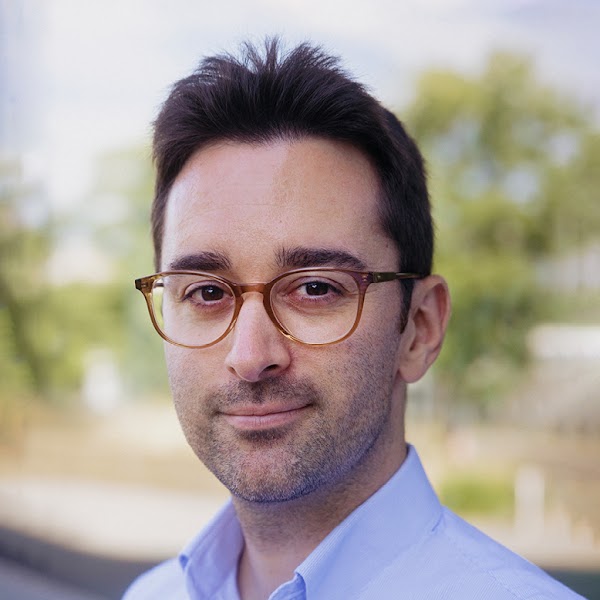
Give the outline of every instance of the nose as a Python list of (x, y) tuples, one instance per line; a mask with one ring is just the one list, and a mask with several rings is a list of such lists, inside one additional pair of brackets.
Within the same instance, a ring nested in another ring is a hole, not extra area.
[(256, 382), (279, 374), (287, 369), (290, 363), (289, 341), (278, 331), (266, 312), (263, 303), (261, 294), (254, 292), (245, 297), (234, 328), (229, 337), (231, 346), (227, 354), (225, 362), (227, 368), (239, 378), (249, 382)]

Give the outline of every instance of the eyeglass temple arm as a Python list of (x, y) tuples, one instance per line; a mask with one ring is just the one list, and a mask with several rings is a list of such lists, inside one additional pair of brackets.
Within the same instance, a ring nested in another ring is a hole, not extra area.
[(411, 279), (422, 278), (423, 276), (419, 274), (413, 273), (406, 273), (384, 272), (375, 272), (371, 274), (373, 279), (373, 283), (396, 280), (407, 279)]

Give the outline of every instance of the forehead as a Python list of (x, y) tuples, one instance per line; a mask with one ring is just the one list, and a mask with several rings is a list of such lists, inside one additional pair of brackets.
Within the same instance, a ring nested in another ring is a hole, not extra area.
[(339, 249), (357, 254), (366, 262), (372, 261), (370, 255), (393, 247), (393, 243), (383, 233), (378, 215), (379, 184), (376, 172), (362, 152), (347, 144), (316, 138), (307, 138), (293, 141), (280, 141), (266, 144), (222, 143), (205, 148), (193, 155), (174, 182), (167, 203), (163, 242), (163, 269), (175, 258), (189, 253), (214, 251), (227, 255), (232, 264), (253, 262), (264, 263), (284, 248), (303, 247)]

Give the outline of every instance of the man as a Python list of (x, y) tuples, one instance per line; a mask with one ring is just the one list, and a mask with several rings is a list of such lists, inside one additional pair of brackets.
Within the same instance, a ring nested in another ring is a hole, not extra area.
[(340, 69), (336, 60), (305, 44), (284, 55), (272, 39), (262, 52), (247, 44), (239, 59), (228, 55), (206, 58), (194, 74), (176, 83), (155, 124), (154, 148), (157, 176), (152, 218), (157, 274), (137, 280), (157, 330), (164, 339), (169, 378), (177, 413), (190, 447), (231, 492), (232, 500), (178, 558), (164, 563), (135, 581), (125, 599), (261, 600), (274, 599), (457, 599), (574, 598), (578, 596), (459, 519), (439, 504), (413, 448), (404, 441), (406, 385), (421, 378), (439, 354), (451, 308), (446, 281), (431, 273), (433, 233), (423, 165), (419, 151), (396, 118)]

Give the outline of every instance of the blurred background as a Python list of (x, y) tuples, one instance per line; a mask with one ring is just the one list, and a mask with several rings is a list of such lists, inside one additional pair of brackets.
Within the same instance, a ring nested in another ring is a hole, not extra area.
[(344, 65), (404, 121), (427, 157), (437, 230), (437, 270), (448, 278), (455, 306), (444, 351), (430, 376), (411, 390), (408, 432), (444, 502), (504, 543), (544, 567), (589, 598), (600, 598), (600, 77), (600, 4), (592, 0), (376, 0), (353, 4), (339, 0), (169, 1), (0, 0), (0, 598), (118, 598), (135, 572), (180, 550), (228, 495), (187, 449), (170, 405), (160, 339), (154, 332), (132, 279), (154, 272), (148, 223), (153, 181), (149, 147), (152, 120), (174, 81), (192, 71), (203, 54), (235, 50), (241, 41), (280, 33), (289, 45), (308, 39), (343, 57)]

